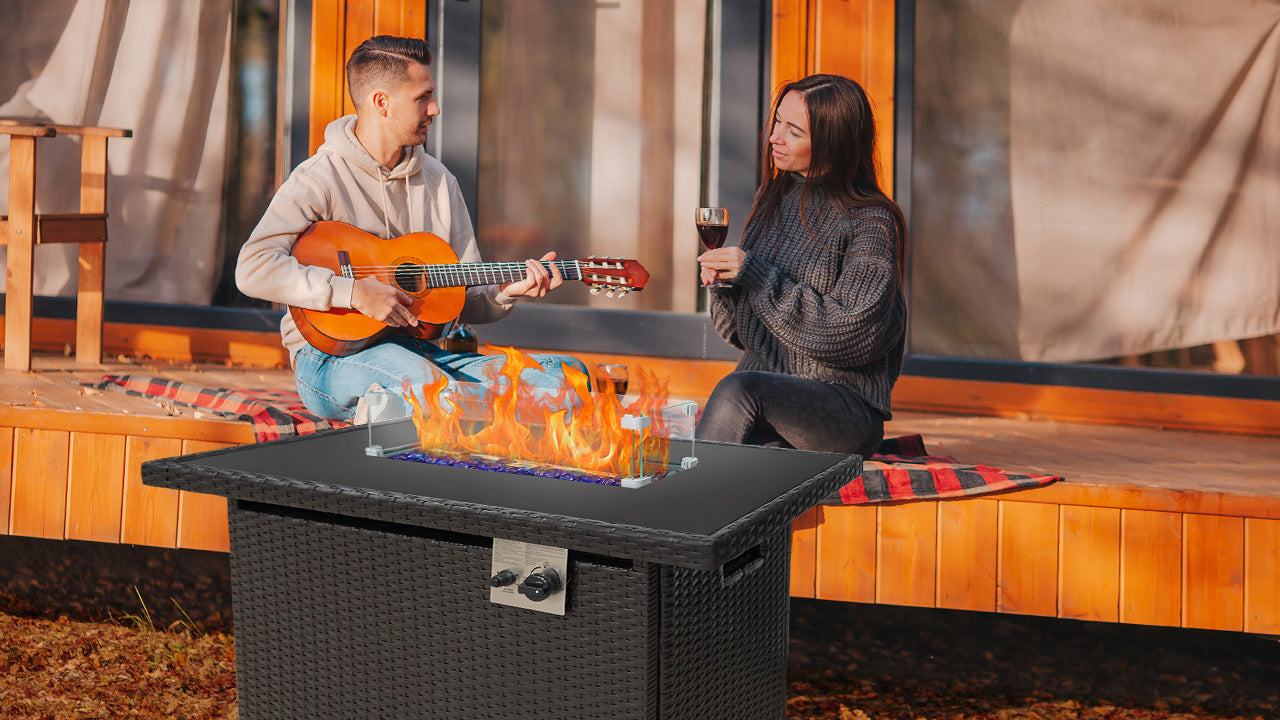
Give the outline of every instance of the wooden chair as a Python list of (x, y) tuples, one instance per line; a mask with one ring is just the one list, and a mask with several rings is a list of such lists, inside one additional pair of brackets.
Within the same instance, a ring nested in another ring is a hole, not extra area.
[[(79, 244), (79, 263), (76, 330), (76, 361), (85, 364), (101, 364), (103, 337), (104, 244), (107, 238), (106, 220), (107, 142), (110, 137), (132, 137), (132, 130), (89, 126), (75, 126), (0, 120), (0, 133), (8, 135), (10, 144), (9, 215), (0, 219), (0, 242), (8, 245), (5, 315), (4, 363), (6, 369), (27, 371), (31, 368), (34, 246), (38, 244), (71, 242)], [(79, 135), (83, 138), (79, 213), (35, 214), (36, 165), (36, 139), (59, 135)]]

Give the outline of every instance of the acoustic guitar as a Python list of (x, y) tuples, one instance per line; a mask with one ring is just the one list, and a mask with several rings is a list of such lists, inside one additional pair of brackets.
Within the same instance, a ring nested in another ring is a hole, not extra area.
[[(300, 234), (290, 252), (301, 264), (325, 267), (346, 278), (359, 279), (372, 276), (409, 294), (414, 300), (410, 308), (420, 322), (417, 327), (392, 328), (353, 309), (333, 308), (324, 312), (289, 306), (289, 312), (302, 335), (315, 348), (332, 355), (345, 356), (360, 351), (394, 332), (427, 339), (439, 338), (443, 326), (461, 315), (468, 286), (511, 283), (525, 278), (525, 262), (460, 263), (449, 243), (432, 233), (415, 233), (384, 240), (348, 224), (334, 221), (318, 221)], [(590, 257), (581, 259), (542, 261), (549, 273), (553, 264), (566, 280), (578, 280), (590, 286), (592, 294), (603, 292), (612, 297), (643, 289), (650, 275), (636, 260)]]

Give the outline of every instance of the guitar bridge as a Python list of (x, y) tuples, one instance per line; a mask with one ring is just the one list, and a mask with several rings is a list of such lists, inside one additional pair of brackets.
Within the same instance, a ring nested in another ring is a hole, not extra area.
[(341, 250), (337, 252), (339, 272), (343, 278), (354, 279), (354, 273), (351, 265), (348, 251)]

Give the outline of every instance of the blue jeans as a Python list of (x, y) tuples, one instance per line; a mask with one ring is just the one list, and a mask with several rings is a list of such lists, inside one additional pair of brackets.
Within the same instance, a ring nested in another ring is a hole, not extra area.
[[(309, 411), (328, 419), (351, 420), (357, 402), (374, 383), (397, 393), (406, 379), (415, 390), (438, 379), (442, 372), (455, 381), (482, 383), (505, 362), (507, 356), (446, 352), (432, 342), (404, 336), (398, 336), (351, 355), (342, 357), (326, 354), (308, 345), (299, 350), (295, 359), (295, 380), (300, 397)], [(565, 355), (530, 355), (543, 369), (522, 371), (522, 383), (533, 387), (560, 390), (565, 382), (562, 363), (587, 373), (581, 360)]]
[(752, 445), (759, 445), (870, 456), (883, 438), (884, 422), (880, 414), (848, 388), (785, 374), (751, 371), (734, 371), (721, 380), (713, 391), (701, 416), (696, 431), (697, 439)]

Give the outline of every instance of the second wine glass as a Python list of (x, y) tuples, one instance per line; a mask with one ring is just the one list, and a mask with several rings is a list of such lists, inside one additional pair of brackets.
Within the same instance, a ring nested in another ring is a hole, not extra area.
[[(727, 237), (728, 229), (728, 212), (726, 207), (698, 207), (695, 219), (700, 240), (706, 249), (713, 250), (722, 247)], [(716, 281), (704, 287), (731, 287), (728, 283)]]

